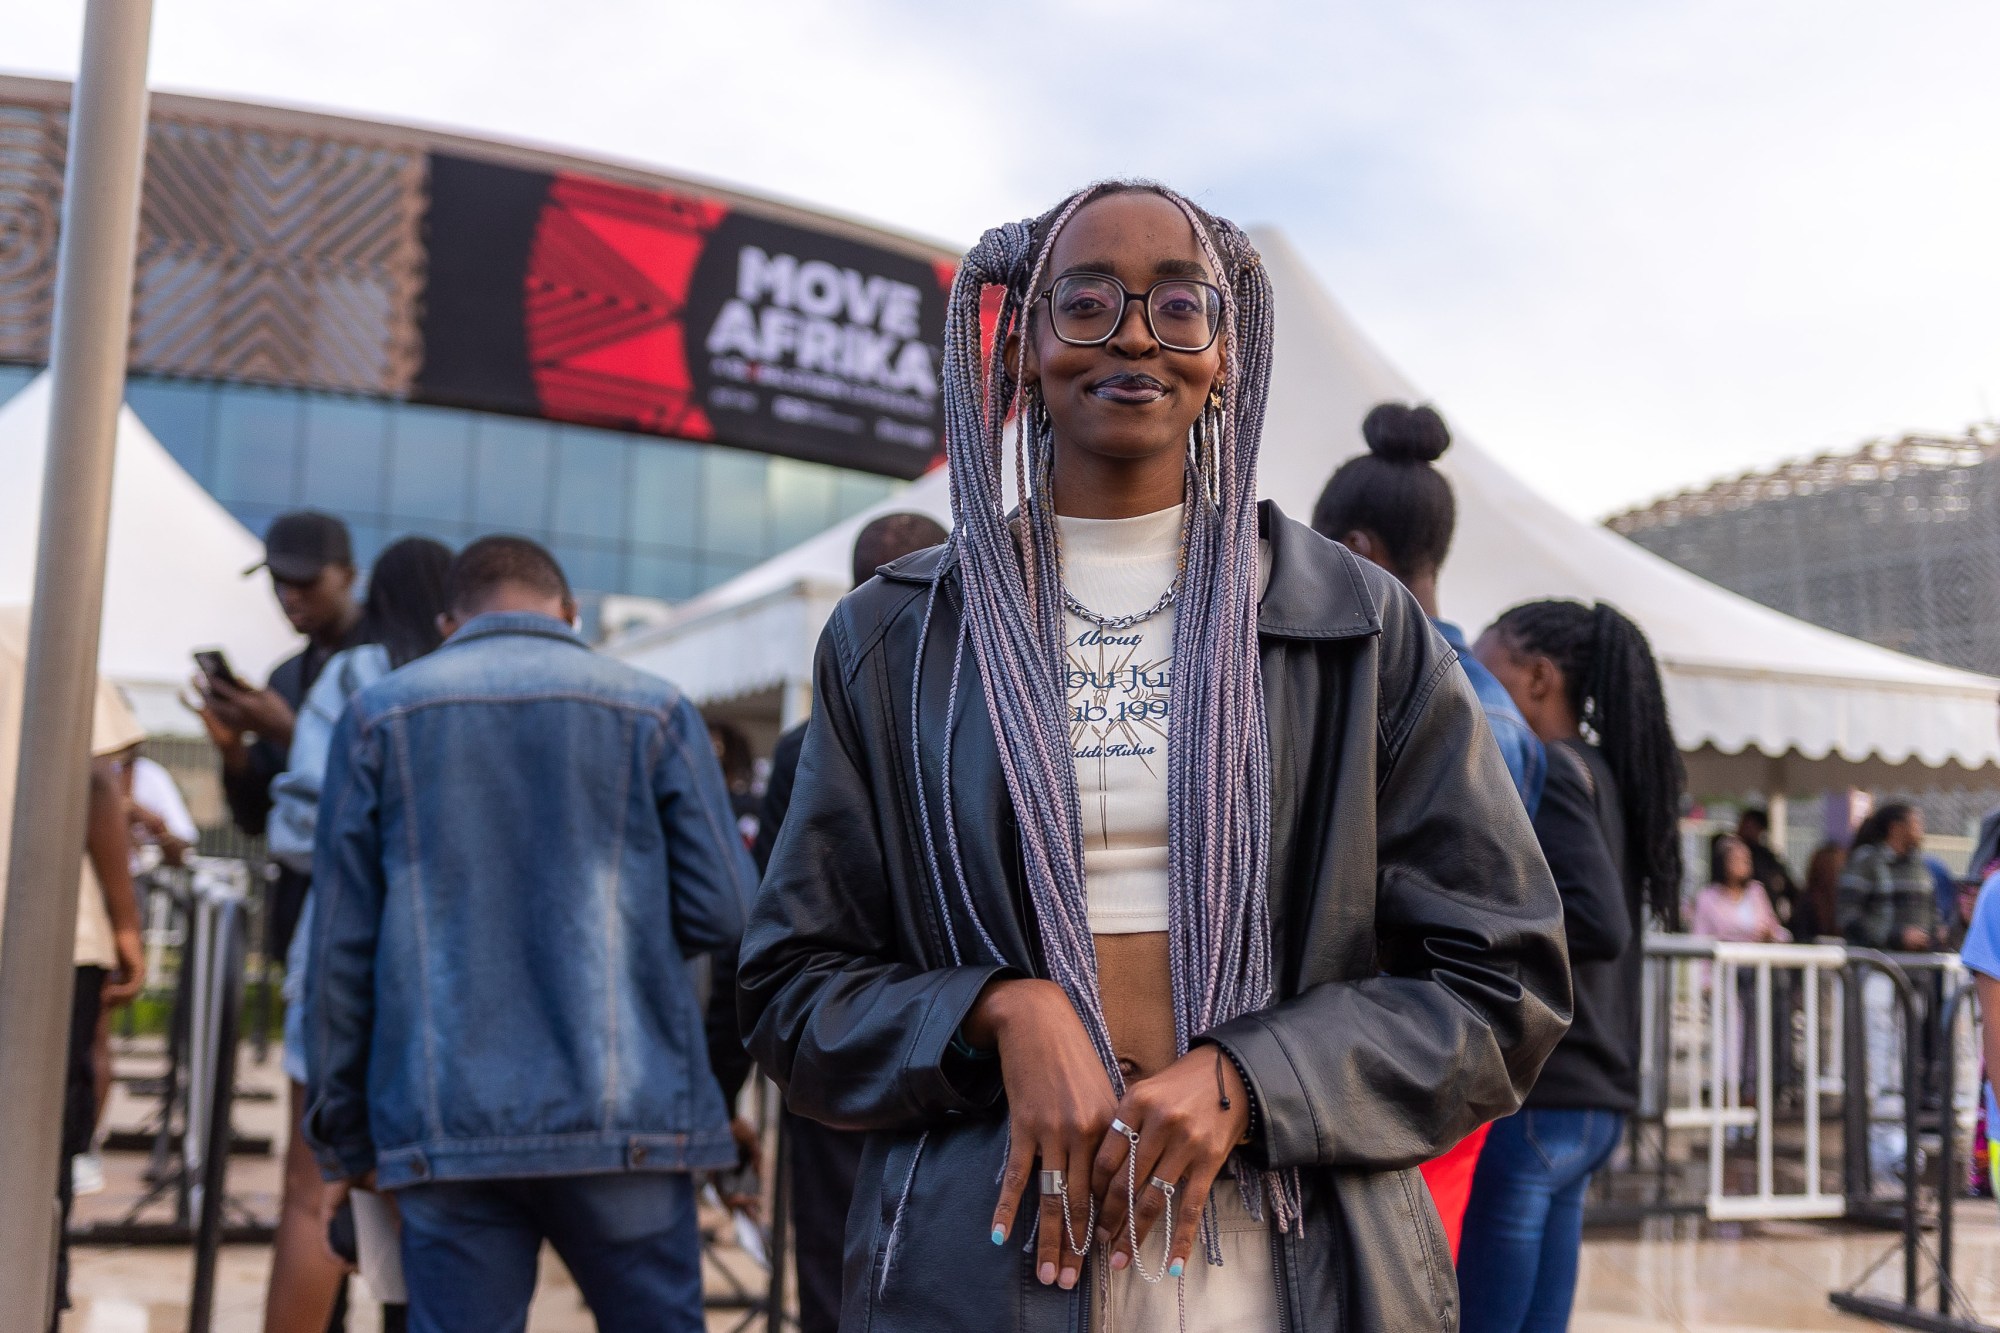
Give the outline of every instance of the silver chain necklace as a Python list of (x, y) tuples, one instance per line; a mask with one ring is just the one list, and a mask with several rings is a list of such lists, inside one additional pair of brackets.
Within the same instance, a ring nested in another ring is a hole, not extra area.
[(1156, 603), (1143, 611), (1121, 616), (1106, 616), (1085, 606), (1065, 585), (1062, 590), (1064, 606), (1068, 612), (1105, 630), (1116, 631), (1131, 627), (1149, 619), (1170, 607), (1175, 601), (1180, 583), (1180, 573), (1174, 579)]

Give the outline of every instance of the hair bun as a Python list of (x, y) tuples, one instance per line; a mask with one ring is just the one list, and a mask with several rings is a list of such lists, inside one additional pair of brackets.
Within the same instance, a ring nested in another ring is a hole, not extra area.
[(1412, 407), (1404, 403), (1384, 402), (1371, 409), (1363, 423), (1362, 432), (1369, 449), (1375, 456), (1397, 463), (1429, 464), (1445, 454), (1451, 442), (1450, 432), (1440, 415), (1429, 405)]

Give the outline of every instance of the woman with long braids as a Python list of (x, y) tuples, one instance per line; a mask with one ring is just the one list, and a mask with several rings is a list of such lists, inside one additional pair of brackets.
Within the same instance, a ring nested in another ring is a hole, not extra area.
[(1534, 824), (1563, 896), (1575, 998), (1573, 1024), (1546, 1064), (1523, 1109), (1492, 1126), (1475, 1175), (1459, 1257), (1460, 1281), (1477, 1299), (1466, 1304), (1467, 1333), (1551, 1333), (1568, 1327), (1580, 1253), (1583, 1197), (1591, 1176), (1613, 1151), (1637, 1102), (1643, 926), (1649, 911), (1669, 930), (1677, 925), (1682, 863), (1679, 830), (1685, 771), (1669, 724), (1658, 668), (1642, 630), (1609, 605), (1552, 600), (1524, 604), (1505, 612), (1474, 646), (1479, 661), (1501, 680), (1548, 751), (1548, 785)]
[[(1438, 1221), (1413, 1167), (1519, 1102), (1564, 1026), (1570, 1001), (1557, 898), (1476, 697), (1412, 599), (1394, 580), (1255, 499), (1254, 475), (1273, 345), (1270, 285), (1247, 236), (1159, 185), (1107, 183), (1076, 193), (1044, 217), (991, 230), (965, 258), (950, 296), (943, 388), (955, 529), (946, 545), (899, 560), (840, 603), (820, 642), (814, 709), (791, 806), (744, 939), (739, 1004), (750, 1047), (801, 1115), (870, 1133), (848, 1228), (843, 1327), (850, 1330), (1400, 1330), (1456, 1326), (1456, 1290)], [(982, 348), (982, 294), (1003, 290), (991, 353)]]

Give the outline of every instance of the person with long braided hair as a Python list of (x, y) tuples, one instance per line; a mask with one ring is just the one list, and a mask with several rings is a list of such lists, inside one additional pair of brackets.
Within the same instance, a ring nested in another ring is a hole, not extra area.
[(1471, 1333), (1554, 1333), (1568, 1327), (1580, 1254), (1583, 1198), (1590, 1179), (1621, 1139), (1626, 1116), (1637, 1106), (1644, 923), (1649, 913), (1667, 930), (1677, 925), (1682, 873), (1679, 821), (1686, 782), (1655, 659), (1642, 629), (1610, 605), (1546, 599), (1505, 611), (1473, 647), (1476, 656), (1505, 686), (1548, 752), (1548, 781), (1534, 824), (1562, 894), (1575, 997), (1573, 1025), (1548, 1060), (1523, 1109), (1492, 1126), (1475, 1173), (1459, 1257), (1460, 1282), (1479, 1299), (1468, 1303), (1463, 1327)]
[[(1558, 897), (1473, 691), (1409, 594), (1390, 577), (1254, 498), (1273, 341), (1271, 286), (1245, 233), (1162, 186), (1112, 182), (1079, 191), (1042, 217), (990, 230), (967, 255), (951, 290), (942, 388), (954, 526), (945, 545), (898, 560), (842, 601), (826, 627), (794, 797), (745, 935), (738, 996), (747, 1043), (800, 1115), (869, 1134), (848, 1228), (842, 1327), (849, 1330), (1399, 1330), (1457, 1326), (1456, 1291), (1441, 1230), (1414, 1168), (1482, 1122), (1514, 1110), (1565, 1026), (1570, 1000)], [(1002, 294), (990, 343), (980, 321), (988, 288)]]

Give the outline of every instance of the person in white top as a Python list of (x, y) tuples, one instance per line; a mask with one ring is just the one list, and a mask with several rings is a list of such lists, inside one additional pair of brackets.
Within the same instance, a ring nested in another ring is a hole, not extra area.
[(160, 860), (169, 865), (180, 865), (199, 839), (199, 831), (174, 778), (163, 765), (133, 749), (120, 761), (135, 847), (135, 868), (142, 858), (138, 853), (145, 844), (159, 848)]

